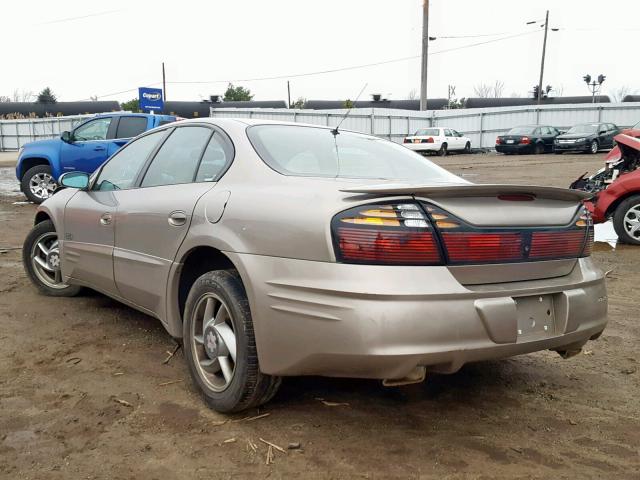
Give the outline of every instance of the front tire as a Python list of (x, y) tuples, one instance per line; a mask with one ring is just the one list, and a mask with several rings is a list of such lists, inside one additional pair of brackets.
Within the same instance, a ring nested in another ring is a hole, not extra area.
[(185, 355), (193, 381), (201, 391), (208, 406), (216, 411), (224, 413), (240, 411), (258, 406), (269, 401), (276, 394), (282, 378), (263, 374), (260, 370), (251, 314), (245, 290), (236, 270), (220, 270), (206, 273), (197, 279), (190, 290), (186, 303), (183, 322), (183, 338)]
[(613, 220), (614, 228), (620, 241), (627, 244), (640, 245), (640, 195), (635, 195), (626, 199), (618, 205), (614, 213)]
[(48, 165), (37, 165), (26, 171), (21, 180), (21, 190), (30, 201), (34, 203), (39, 204), (54, 194), (59, 187), (57, 183), (53, 178), (51, 172), (51, 167)]
[(597, 140), (593, 140), (590, 145), (589, 148), (589, 153), (592, 154), (597, 154), (599, 149), (599, 145)]
[(23, 246), (23, 265), (28, 276), (34, 285), (43, 293), (48, 296), (67, 297), (75, 296), (81, 291), (81, 287), (63, 283), (60, 267), (61, 260), (57, 233), (53, 222), (48, 220), (37, 224), (26, 237)]

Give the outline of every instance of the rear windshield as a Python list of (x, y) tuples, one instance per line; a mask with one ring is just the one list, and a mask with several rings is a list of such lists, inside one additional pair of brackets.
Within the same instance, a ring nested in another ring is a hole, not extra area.
[(570, 134), (575, 133), (579, 133), (577, 134), (583, 133), (587, 134), (594, 133), (596, 132), (598, 125), (596, 124), (585, 124), (581, 125), (577, 125), (569, 129), (566, 133)]
[(515, 127), (510, 130), (509, 130), (508, 134), (513, 135), (528, 135), (533, 134), (535, 127), (530, 127), (524, 126), (526, 127)]
[(433, 128), (429, 129), (423, 129), (417, 130), (414, 136), (439, 136), (439, 129)]
[(461, 183), (461, 179), (429, 161), (420, 155), (400, 145), (375, 137), (341, 130), (336, 136), (330, 129), (290, 125), (257, 125), (247, 129), (248, 136), (257, 153), (271, 168), (284, 175), (374, 179), (410, 180), (414, 182), (444, 182)]

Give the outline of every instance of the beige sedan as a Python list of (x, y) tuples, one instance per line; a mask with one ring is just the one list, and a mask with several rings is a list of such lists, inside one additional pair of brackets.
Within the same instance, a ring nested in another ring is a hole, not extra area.
[(159, 319), (172, 337), (181, 340), (194, 382), (212, 408), (226, 413), (261, 405), (274, 395), (284, 375), (318, 375), (382, 379), (387, 386), (421, 381), (427, 372), (455, 373), (464, 363), (551, 349), (568, 358), (606, 327), (607, 298), (603, 275), (590, 258), (593, 224), (581, 204), (587, 193), (548, 187), (470, 184), (402, 146), (372, 136), (316, 126), (230, 119), (198, 119), (165, 126), (142, 134), (119, 151), (91, 176), (75, 171), (60, 178), (64, 188), (40, 206), (24, 247), (24, 265), (34, 284), (46, 295), (74, 296), (87, 286)]

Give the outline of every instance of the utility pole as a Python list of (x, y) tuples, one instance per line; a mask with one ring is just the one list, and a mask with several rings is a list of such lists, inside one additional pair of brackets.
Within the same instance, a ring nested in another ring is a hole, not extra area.
[(547, 38), (549, 25), (549, 10), (547, 10), (546, 13), (544, 28), (545, 27), (542, 53), (540, 73), (538, 88), (537, 104), (540, 105), (543, 93), (542, 87), (543, 83), (543, 78), (544, 68), (546, 49)]
[(423, 21), (422, 44), (421, 80), (420, 103), (420, 110), (427, 110), (427, 78), (428, 56), (428, 46), (429, 38), (428, 34), (429, 12), (429, 0), (423, 0)]
[(162, 74), (163, 92), (163, 101), (166, 101), (166, 84), (165, 69), (165, 65), (163, 61), (162, 64)]
[(291, 108), (291, 102), (290, 87), (290, 83), (291, 82), (287, 81), (287, 85), (288, 101), (287, 106), (288, 104), (288, 108)]

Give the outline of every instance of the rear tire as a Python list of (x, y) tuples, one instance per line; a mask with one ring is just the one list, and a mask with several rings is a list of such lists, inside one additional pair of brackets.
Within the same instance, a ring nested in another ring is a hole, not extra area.
[(76, 296), (83, 288), (73, 285), (63, 284), (60, 269), (60, 256), (57, 235), (53, 222), (48, 220), (35, 225), (24, 241), (22, 253), (24, 268), (30, 280), (42, 293), (49, 296), (64, 297)]
[(544, 154), (545, 149), (544, 148), (544, 144), (540, 143), (536, 143), (534, 147), (534, 154), (538, 155), (543, 154)]
[(51, 167), (48, 165), (37, 165), (26, 171), (21, 180), (21, 189), (25, 196), (33, 203), (39, 204), (54, 194), (58, 188), (58, 184), (53, 178), (51, 174)]
[(448, 153), (448, 148), (447, 143), (443, 143), (440, 148), (437, 152), (438, 156), (446, 156)]
[(185, 355), (193, 381), (201, 391), (208, 406), (216, 411), (224, 413), (236, 412), (258, 406), (267, 402), (275, 395), (281, 383), (281, 378), (263, 374), (260, 370), (251, 314), (245, 290), (240, 278), (236, 270), (220, 270), (206, 273), (197, 279), (190, 290), (186, 303), (183, 321), (183, 339)]
[(618, 205), (614, 213), (613, 220), (614, 228), (620, 241), (627, 244), (640, 245), (640, 195), (635, 195), (626, 199)]

